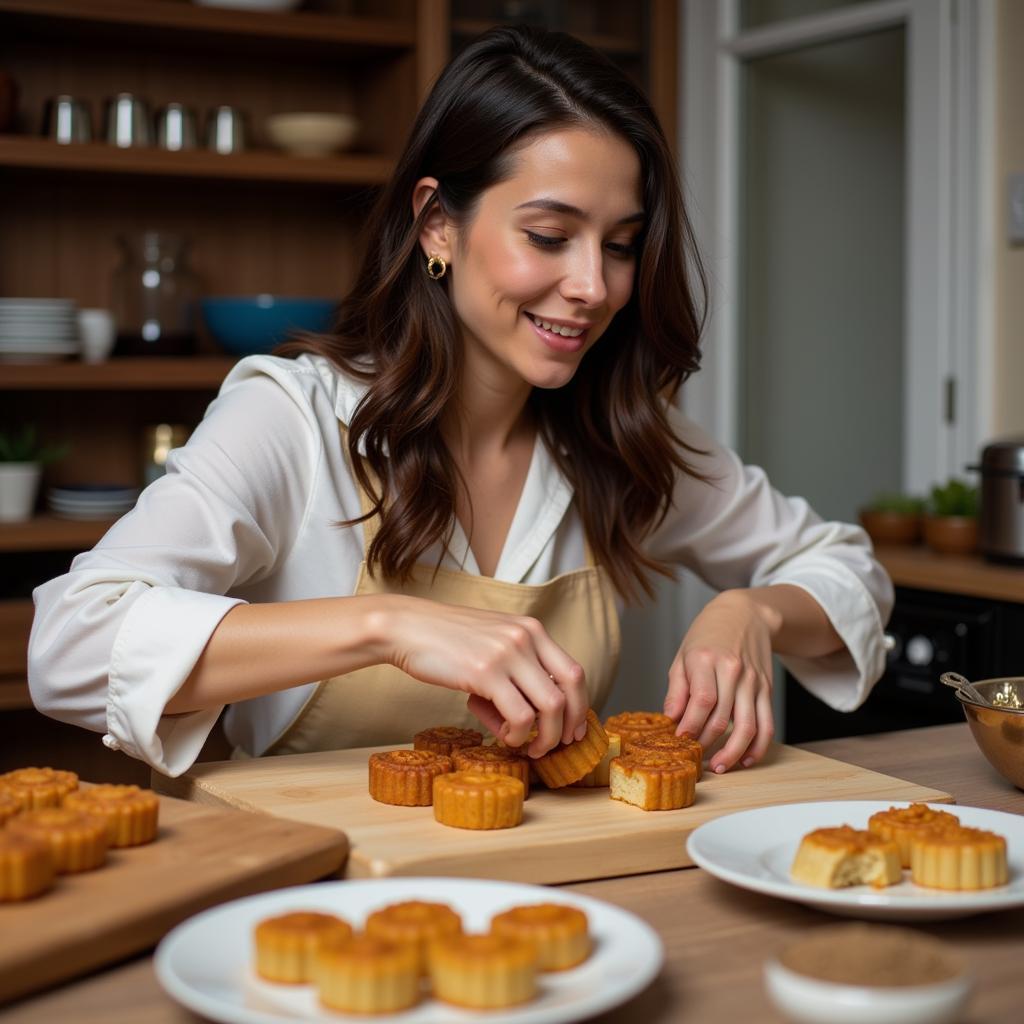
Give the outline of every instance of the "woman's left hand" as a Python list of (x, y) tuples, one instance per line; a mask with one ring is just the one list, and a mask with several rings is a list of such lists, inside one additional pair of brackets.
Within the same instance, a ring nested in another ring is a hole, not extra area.
[(705, 749), (721, 737), (732, 720), (732, 734), (710, 762), (711, 770), (721, 773), (739, 763), (748, 768), (763, 757), (774, 734), (772, 703), (772, 622), (770, 611), (757, 604), (742, 590), (730, 590), (711, 600), (694, 620), (670, 668), (668, 691), (664, 707), (666, 715), (679, 720), (677, 733), (697, 738)]

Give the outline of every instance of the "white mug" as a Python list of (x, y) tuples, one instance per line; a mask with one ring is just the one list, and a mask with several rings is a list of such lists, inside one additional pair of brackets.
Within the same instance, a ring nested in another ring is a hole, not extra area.
[(110, 355), (115, 343), (116, 327), (113, 313), (105, 309), (79, 309), (77, 316), (81, 355), (84, 362), (93, 364), (105, 361)]

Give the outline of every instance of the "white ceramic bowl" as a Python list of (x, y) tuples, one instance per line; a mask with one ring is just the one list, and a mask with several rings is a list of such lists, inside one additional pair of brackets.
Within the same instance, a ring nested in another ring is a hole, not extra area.
[(972, 989), (972, 979), (965, 973), (941, 983), (900, 987), (870, 987), (841, 984), (815, 979), (791, 970), (774, 957), (765, 962), (765, 982), (768, 993), (775, 1005), (789, 1020), (803, 1024), (953, 1024), (961, 1020)]
[(274, 114), (266, 119), (265, 127), (270, 140), (277, 146), (295, 155), (306, 156), (324, 156), (341, 149), (347, 148), (354, 141), (359, 125), (357, 119), (346, 114), (306, 112)]

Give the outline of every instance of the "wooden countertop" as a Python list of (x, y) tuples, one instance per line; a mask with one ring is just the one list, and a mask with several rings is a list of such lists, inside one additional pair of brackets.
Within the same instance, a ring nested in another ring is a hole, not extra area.
[[(666, 968), (649, 988), (626, 1005), (593, 1019), (598, 1024), (661, 1024), (731, 1020), (777, 1024), (783, 1020), (767, 1000), (761, 978), (763, 960), (810, 927), (837, 919), (805, 907), (731, 887), (694, 868), (572, 885), (571, 889), (625, 907), (653, 924), (666, 943)], [(1024, 814), (1024, 795), (995, 773), (975, 746), (965, 723), (807, 744), (806, 749), (953, 793), (960, 803)], [(42, 1024), (65, 1019), (84, 1024), (198, 1024), (202, 1019), (178, 1007), (158, 986), (148, 955), (6, 1009), (5, 1024)], [(918, 929), (958, 945), (978, 980), (965, 1024), (1020, 1021), (1020, 963), (1024, 955), (1024, 915), (1017, 912), (918, 925)]]
[(898, 586), (1024, 603), (1024, 566), (1004, 565), (987, 561), (979, 555), (951, 555), (939, 554), (924, 546), (880, 546), (875, 549), (876, 556)]

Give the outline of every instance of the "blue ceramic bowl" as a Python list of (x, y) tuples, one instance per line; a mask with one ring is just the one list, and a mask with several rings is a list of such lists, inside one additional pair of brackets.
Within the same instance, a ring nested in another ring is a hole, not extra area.
[(325, 331), (329, 328), (338, 304), (336, 300), (291, 298), (262, 294), (250, 297), (208, 298), (201, 300), (202, 313), (206, 324), (215, 341), (229, 353), (240, 356), (269, 352), (295, 330)]

